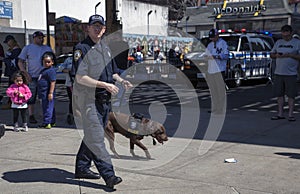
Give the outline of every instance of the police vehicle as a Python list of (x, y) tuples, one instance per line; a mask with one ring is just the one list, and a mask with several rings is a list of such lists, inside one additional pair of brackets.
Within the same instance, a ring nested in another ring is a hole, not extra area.
[[(272, 65), (272, 61), (270, 57), (270, 52), (274, 44), (274, 40), (273, 39), (268, 32), (261, 33), (253, 32), (247, 32), (244, 30), (237, 32), (227, 31), (226, 33), (224, 30), (219, 31), (219, 36), (227, 42), (229, 51), (229, 59), (227, 63), (226, 73), (225, 80), (229, 86), (233, 87), (237, 87), (241, 85), (242, 80), (255, 79), (271, 79)], [(207, 72), (207, 61), (205, 61), (204, 56), (203, 45), (207, 46), (210, 41), (208, 37), (203, 37), (201, 40), (203, 46), (198, 46), (201, 50), (189, 53), (185, 57), (183, 71), (191, 81), (195, 85), (197, 81), (205, 79), (205, 75)]]
[(54, 67), (56, 71), (56, 78), (57, 82), (64, 82), (66, 79), (67, 74), (62, 71), (65, 68), (65, 64), (64, 63), (67, 58), (71, 58), (72, 59), (73, 54), (61, 54), (63, 55), (59, 55), (56, 59), (56, 66)]

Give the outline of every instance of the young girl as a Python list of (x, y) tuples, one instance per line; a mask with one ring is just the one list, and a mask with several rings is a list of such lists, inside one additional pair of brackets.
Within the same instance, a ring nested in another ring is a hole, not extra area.
[(21, 115), (22, 120), (24, 129), (21, 130), (28, 132), (28, 129), (26, 115), (26, 111), (28, 108), (27, 102), (31, 96), (32, 94), (28, 86), (27, 87), (27, 82), (26, 77), (24, 72), (18, 71), (13, 74), (12, 79), (14, 82), (14, 84), (11, 84), (9, 88), (6, 91), (7, 96), (9, 96), (12, 102), (12, 103), (11, 107), (13, 111), (13, 115), (14, 131), (17, 132), (19, 131), (18, 124), (18, 119), (19, 113), (20, 111)]
[(56, 72), (54, 68), (53, 69), (53, 65), (55, 65), (56, 61), (54, 53), (50, 52), (45, 52), (42, 56), (42, 63), (44, 68), (41, 71), (38, 80), (38, 93), (39, 97), (42, 101), (43, 118), (43, 122), (41, 126), (40, 127), (44, 128), (49, 129), (53, 126), (55, 126), (56, 119), (54, 103), (55, 94)]

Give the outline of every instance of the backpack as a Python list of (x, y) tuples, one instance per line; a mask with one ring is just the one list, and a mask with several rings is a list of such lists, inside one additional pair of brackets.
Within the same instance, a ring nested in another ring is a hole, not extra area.
[(11, 51), (9, 51), (6, 53), (6, 57), (3, 60), (3, 61), (5, 64), (5, 70), (4, 75), (10, 77), (11, 77), (14, 72), (18, 70), (19, 70), (18, 63), (18, 56), (21, 52), (22, 49), (20, 48), (16, 48)]
[(3, 60), (5, 64), (5, 70), (4, 75), (10, 77), (14, 74), (13, 73), (17, 71), (18, 70), (20, 69), (17, 66), (17, 64), (15, 64), (15, 60), (13, 60), (15, 59), (11, 60), (7, 58), (6, 58)]

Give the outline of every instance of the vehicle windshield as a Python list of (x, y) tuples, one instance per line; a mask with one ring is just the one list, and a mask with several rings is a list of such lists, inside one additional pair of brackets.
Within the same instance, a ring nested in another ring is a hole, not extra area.
[(192, 50), (190, 51), (195, 52), (205, 52), (205, 45), (202, 44), (201, 41), (195, 41), (192, 46)]
[[(238, 36), (220, 36), (220, 38), (221, 38), (227, 42), (228, 46), (228, 50), (231, 51), (236, 51), (238, 46), (239, 38)], [(201, 40), (204, 46), (207, 46), (209, 44), (210, 40), (208, 37), (204, 37), (206, 38), (202, 38)]]
[(221, 38), (227, 42), (229, 52), (230, 51), (236, 51), (238, 47), (239, 40), (239, 36), (221, 36)]
[(252, 47), (253, 51), (269, 51), (271, 50), (273, 46), (273, 42), (272, 42), (271, 38), (267, 38), (261, 37), (252, 36), (251, 35), (250, 40)]

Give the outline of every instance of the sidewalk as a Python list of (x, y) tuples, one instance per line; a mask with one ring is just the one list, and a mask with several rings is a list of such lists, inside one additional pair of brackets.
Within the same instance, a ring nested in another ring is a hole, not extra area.
[[(297, 121), (292, 123), (286, 120), (271, 121), (269, 112), (258, 111), (241, 110), (229, 110), (226, 115), (226, 119), (221, 134), (216, 142), (198, 139), (188, 139), (176, 137), (170, 137), (169, 141), (163, 145), (151, 145), (152, 139), (146, 136), (143, 141), (149, 149), (153, 159), (149, 160), (145, 159), (144, 153), (137, 148), (135, 153), (141, 157), (132, 158), (129, 152), (129, 140), (117, 134), (117, 150), (121, 156), (121, 159), (112, 158), (117, 174), (123, 178), (123, 182), (115, 187), (115, 193), (130, 194), (135, 193), (140, 194), (167, 193), (178, 194), (185, 193), (222, 194), (226, 193), (233, 194), (300, 193), (299, 179), (300, 175), (300, 145), (299, 114), (296, 115)], [(12, 126), (8, 126), (5, 136), (0, 139), (1, 150), (0, 155), (0, 193), (7, 194), (19, 194), (23, 193), (38, 194), (71, 194), (84, 193), (89, 194), (110, 192), (105, 186), (103, 179), (97, 180), (78, 180), (73, 178), (75, 157), (81, 141), (81, 131), (68, 126), (65, 122), (67, 102), (57, 101), (59, 121), (57, 127), (50, 130), (34, 128), (30, 128), (28, 133), (21, 132), (17, 133), (10, 131)], [(10, 119), (10, 111), (0, 110), (1, 121)], [(204, 110), (201, 114), (200, 123), (209, 121), (210, 115)], [(224, 163), (225, 158), (235, 158), (238, 163)], [(214, 144), (206, 153), (205, 145)], [(200, 155), (199, 151), (205, 153)]]

